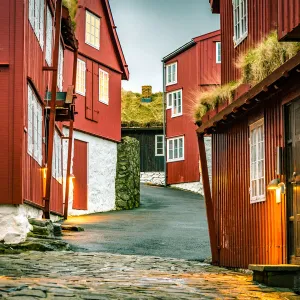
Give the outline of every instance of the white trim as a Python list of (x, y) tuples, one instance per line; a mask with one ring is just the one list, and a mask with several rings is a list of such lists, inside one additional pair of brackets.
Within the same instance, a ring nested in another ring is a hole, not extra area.
[[(249, 126), (249, 137), (250, 159), (250, 186), (249, 190), (250, 196), (250, 204), (266, 201), (266, 194), (265, 171), (265, 143), (264, 122), (263, 118)], [(261, 177), (259, 177), (259, 163), (261, 163), (261, 167), (263, 168)], [(252, 195), (252, 186), (254, 182), (256, 190), (255, 195)], [(259, 194), (259, 187), (263, 188), (262, 194)], [(262, 157), (258, 158), (260, 153), (262, 154)], [(253, 161), (252, 158), (255, 154), (255, 158)], [(253, 152), (252, 148), (255, 148), (255, 151)], [(260, 133), (261, 139), (258, 138)], [(259, 129), (259, 131), (253, 131)]]
[[(87, 10), (86, 9), (85, 22), (85, 43), (90, 46), (98, 50), (100, 49), (100, 33), (101, 21), (99, 17), (91, 12)], [(93, 19), (94, 25), (90, 24), (90, 31), (88, 34), (88, 23), (87, 16), (89, 15), (92, 21), (92, 17)], [(98, 43), (93, 43), (89, 40), (88, 35), (93, 36), (94, 39), (95, 37), (98, 39)], [(97, 28), (95, 22), (99, 22), (99, 28)], [(93, 28), (94, 33), (91, 32), (92, 28)], [(96, 31), (96, 30), (98, 30), (98, 37)]]
[[(184, 161), (185, 159), (185, 140), (184, 136), (178, 136), (180, 137), (171, 138), (167, 139), (167, 162), (173, 162)], [(180, 147), (179, 146), (180, 140), (182, 140), (182, 155), (183, 156), (179, 157), (179, 151)], [(174, 154), (175, 147), (174, 146), (175, 142), (177, 142), (177, 158), (174, 158), (175, 155)], [(170, 158), (170, 145), (171, 141), (173, 145), (172, 146), (173, 158)]]
[[(219, 64), (221, 63), (221, 42), (216, 42), (216, 63)], [(220, 54), (219, 52), (220, 50)]]
[[(99, 101), (107, 105), (109, 104), (109, 73), (105, 71), (100, 68), (99, 69)], [(102, 87), (101, 84), (101, 79), (103, 79), (104, 81)], [(105, 92), (105, 85), (106, 87), (107, 91), (107, 95)], [(105, 76), (106, 76), (106, 80), (105, 81)], [(101, 90), (102, 88), (102, 91)], [(102, 93), (102, 96), (101, 94)]]
[(59, 47), (59, 53), (58, 62), (57, 79), (57, 86), (60, 92), (62, 92), (63, 88), (63, 73), (64, 55), (64, 49), (61, 41), (60, 40)]
[[(178, 78), (178, 66), (177, 62), (176, 62), (166, 65), (166, 86), (168, 86), (172, 85), (177, 84)], [(172, 67), (175, 65), (176, 66), (175, 69), (174, 76), (174, 80), (172, 80), (172, 72), (171, 73), (171, 81), (168, 81), (169, 73), (169, 67), (171, 68), (171, 72), (172, 71)]]
[(84, 96), (86, 95), (86, 62), (80, 59), (77, 59), (77, 68), (76, 89), (76, 93), (81, 95)]
[[(248, 35), (248, 4), (247, 0), (232, 0), (233, 10), (233, 23), (234, 37), (233, 35), (234, 46), (237, 47)], [(238, 14), (239, 18), (240, 19), (236, 20), (236, 12), (238, 9)], [(244, 7), (244, 12), (243, 10)]]
[[(162, 156), (166, 155), (164, 153), (164, 135), (155, 135), (155, 156)], [(158, 148), (161, 149), (162, 149), (162, 153), (157, 153), (158, 147), (157, 149), (157, 145), (158, 141), (157, 142), (158, 137), (161, 137), (162, 139), (161, 144), (162, 142), (162, 148)]]

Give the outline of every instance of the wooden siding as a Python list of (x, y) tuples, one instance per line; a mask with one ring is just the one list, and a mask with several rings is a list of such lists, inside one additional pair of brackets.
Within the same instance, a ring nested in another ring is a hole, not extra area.
[(240, 71), (235, 67), (235, 63), (239, 55), (255, 45), (268, 35), (272, 31), (277, 29), (277, 10), (278, 8), (277, 1), (271, 0), (248, 0), (248, 37), (236, 47), (234, 47), (233, 38), (234, 35), (233, 30), (233, 11), (232, 0), (220, 1), (220, 20), (222, 36), (221, 38), (222, 48), (222, 53), (221, 80), (223, 85), (231, 81), (238, 80), (240, 77)]
[(280, 40), (300, 40), (300, 4), (299, 0), (278, 0), (278, 36)]
[(139, 130), (131, 129), (122, 129), (122, 137), (129, 136), (135, 138), (139, 141), (140, 145), (140, 172), (164, 172), (164, 156), (155, 156), (155, 135), (163, 135), (163, 130), (150, 130), (144, 129), (146, 130), (137, 129)]

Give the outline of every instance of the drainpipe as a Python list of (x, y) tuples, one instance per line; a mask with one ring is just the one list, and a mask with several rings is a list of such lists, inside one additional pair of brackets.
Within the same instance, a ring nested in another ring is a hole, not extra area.
[(166, 92), (165, 75), (165, 71), (166, 69), (164, 61), (162, 61), (163, 75), (163, 100), (162, 98), (163, 104), (163, 127), (164, 145), (164, 169), (165, 179), (164, 186), (167, 186), (167, 150), (166, 131)]
[(53, 72), (52, 79), (51, 96), (49, 118), (49, 129), (47, 159), (47, 166), (46, 189), (46, 194), (44, 198), (45, 202), (44, 213), (44, 218), (50, 219), (50, 204), (51, 190), (52, 170), (53, 152), (53, 148), (55, 125), (55, 120), (56, 112), (55, 105), (56, 99), (58, 67), (59, 47), (61, 27), (62, 4), (62, 0), (56, 0), (55, 21), (55, 38), (53, 54)]
[[(74, 121), (70, 120), (69, 128), (68, 145), (68, 157), (67, 161), (66, 182), (65, 198), (64, 215), (64, 219), (66, 220), (68, 216), (69, 193), (70, 176), (71, 172), (71, 160), (73, 141), (73, 125)], [(73, 90), (73, 94), (75, 94), (76, 84), (77, 63), (78, 53), (78, 46), (74, 54), (73, 68), (73, 72), (72, 83), (74, 89)]]

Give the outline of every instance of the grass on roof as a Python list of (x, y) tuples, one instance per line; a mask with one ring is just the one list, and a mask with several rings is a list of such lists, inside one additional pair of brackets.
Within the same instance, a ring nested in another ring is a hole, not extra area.
[(146, 103), (141, 102), (142, 95), (139, 93), (135, 93), (128, 91), (122, 90), (122, 126), (127, 127), (158, 127), (163, 125), (163, 93), (158, 93), (152, 94), (152, 102)]
[(76, 23), (75, 19), (77, 11), (78, 5), (78, 0), (63, 0), (62, 5), (63, 3), (63, 6), (67, 7), (69, 11), (70, 16), (72, 23), (74, 31), (76, 27)]

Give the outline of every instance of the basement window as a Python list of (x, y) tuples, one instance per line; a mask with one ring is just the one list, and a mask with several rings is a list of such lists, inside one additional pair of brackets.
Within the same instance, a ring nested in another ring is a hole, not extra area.
[(172, 85), (177, 83), (177, 62), (170, 64), (166, 66), (166, 85)]
[(164, 136), (162, 135), (155, 135), (155, 156), (164, 156)]
[(109, 74), (101, 69), (99, 69), (99, 101), (105, 104), (108, 104), (109, 102)]
[(53, 33), (53, 26), (52, 15), (50, 10), (48, 6), (47, 5), (47, 9), (46, 16), (47, 14), (46, 25), (46, 44), (45, 59), (48, 65), (51, 66), (52, 62), (52, 51)]
[(86, 44), (87, 44), (99, 50), (100, 48), (100, 18), (92, 13), (88, 11), (86, 11), (86, 25), (85, 40)]
[(58, 134), (56, 130), (55, 129), (54, 140), (53, 158), (52, 163), (52, 177), (56, 179), (59, 183), (62, 183), (62, 144), (60, 135)]
[(28, 17), (31, 25), (38, 40), (42, 50), (43, 50), (44, 44), (44, 7), (45, 5), (44, 0), (29, 0)]
[(264, 118), (250, 125), (250, 203), (255, 203), (265, 201), (266, 197), (265, 196), (265, 153), (264, 130)]
[(32, 87), (28, 83), (28, 108), (27, 141), (27, 153), (37, 161), (40, 166), (42, 165), (42, 142), (43, 114), (43, 110), (41, 105)]
[(182, 137), (171, 138), (167, 140), (167, 162), (171, 162), (182, 161), (184, 160), (184, 136), (180, 136)]
[(77, 62), (77, 70), (76, 87), (76, 93), (81, 94), (79, 95), (85, 96), (86, 92), (86, 65), (85, 61), (78, 59)]
[(247, 0), (233, 0), (233, 11), (234, 31), (234, 35), (233, 39), (236, 47), (239, 44), (247, 37), (248, 33), (248, 21), (247, 4)]

